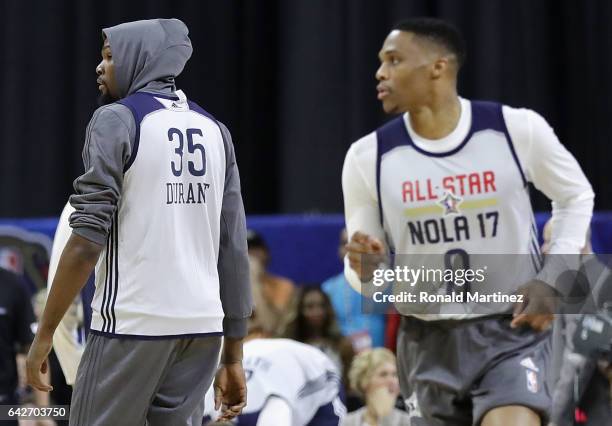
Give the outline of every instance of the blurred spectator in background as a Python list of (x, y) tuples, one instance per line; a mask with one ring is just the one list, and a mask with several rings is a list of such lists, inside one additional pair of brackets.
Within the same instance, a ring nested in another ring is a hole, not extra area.
[[(374, 303), (370, 298), (365, 298), (351, 287), (344, 275), (344, 271), (337, 275), (326, 280), (322, 285), (322, 289), (329, 297), (333, 306), (341, 333), (350, 339), (356, 352), (384, 345), (385, 321), (385, 315), (377, 314), (363, 314), (370, 311), (364, 303)], [(346, 253), (347, 235), (346, 229), (343, 229), (340, 235), (340, 241), (338, 249), (338, 255), (342, 263)]]
[(45, 288), (49, 261), (49, 254), (51, 242), (47, 235), (36, 232), (31, 232), (16, 226), (6, 225), (0, 225), (0, 267), (12, 272), (19, 276), (21, 282), (28, 290), (30, 295), (34, 294), (39, 290)]
[[(597, 425), (609, 424), (612, 413), (610, 402), (610, 383), (604, 371), (600, 371), (597, 357), (585, 357), (574, 353), (573, 337), (576, 331), (580, 314), (592, 314), (602, 307), (605, 301), (611, 301), (610, 289), (606, 288), (610, 278), (610, 270), (593, 254), (591, 244), (591, 233), (589, 228), (584, 247), (581, 251), (581, 275), (575, 277), (575, 282), (566, 302), (561, 308), (553, 323), (552, 346), (552, 372), (550, 382), (553, 397), (550, 426)], [(542, 253), (547, 256), (554, 231), (552, 219), (544, 225)]]
[[(44, 407), (50, 404), (49, 393), (32, 390), (26, 386), (26, 354), (32, 341), (36, 325), (36, 319), (32, 297), (34, 295), (35, 304), (44, 300), (44, 288), (48, 270), (50, 241), (47, 236), (36, 232), (30, 232), (15, 226), (0, 226), (0, 405), (9, 405), (20, 404), (27, 407), (37, 406)], [(23, 420), (18, 423), (22, 426), (31, 425), (39, 426), (56, 425), (53, 420), (43, 418), (35, 420)], [(48, 372), (42, 377), (46, 384), (50, 382), (50, 376)], [(17, 425), (17, 422), (0, 421), (2, 425)]]
[(284, 334), (287, 324), (291, 321), (295, 314), (296, 291), (294, 283), (289, 279), (271, 274), (268, 270), (270, 262), (270, 253), (267, 245), (261, 236), (252, 230), (248, 230), (247, 235), (248, 250), (254, 306), (257, 311), (257, 323), (269, 336), (280, 336)]
[(316, 285), (303, 288), (298, 298), (296, 315), (294, 320), (288, 325), (286, 337), (317, 347), (332, 360), (342, 374), (344, 384), (348, 383), (348, 370), (354, 356), (354, 352), (351, 341), (340, 333), (333, 309), (328, 296)]
[(400, 392), (395, 357), (392, 352), (385, 348), (376, 348), (376, 349), (364, 351), (356, 356), (350, 368), (349, 377), (351, 389), (365, 398), (366, 406), (347, 415), (341, 423), (341, 426), (402, 426), (411, 424), (407, 413), (394, 408), (395, 404)]
[[(17, 365), (17, 353), (27, 353), (32, 340), (35, 323), (33, 310), (28, 292), (17, 276), (10, 272), (0, 268), (0, 405), (16, 405), (20, 402), (17, 395), (19, 381)], [(17, 421), (7, 421), (1, 424), (12, 425), (18, 425)]]

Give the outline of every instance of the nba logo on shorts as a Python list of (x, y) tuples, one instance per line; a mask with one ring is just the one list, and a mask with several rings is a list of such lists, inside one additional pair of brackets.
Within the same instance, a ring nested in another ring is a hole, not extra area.
[(418, 402), (417, 396), (416, 392), (413, 392), (411, 396), (404, 401), (405, 405), (406, 412), (407, 412), (409, 417), (412, 418), (420, 418), (422, 415)]
[(527, 386), (528, 390), (533, 393), (537, 393), (538, 391), (538, 383), (537, 374), (533, 371), (528, 370), (527, 372), (526, 370)]

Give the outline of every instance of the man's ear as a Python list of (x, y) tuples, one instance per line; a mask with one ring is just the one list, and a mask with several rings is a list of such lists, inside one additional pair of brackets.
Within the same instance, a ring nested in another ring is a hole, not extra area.
[(442, 77), (445, 73), (450, 65), (449, 62), (449, 58), (445, 57), (440, 57), (432, 64), (431, 73), (431, 77), (434, 79), (438, 79)]

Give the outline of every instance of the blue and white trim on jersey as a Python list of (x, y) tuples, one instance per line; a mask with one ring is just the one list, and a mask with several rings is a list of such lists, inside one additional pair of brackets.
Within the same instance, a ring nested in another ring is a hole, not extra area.
[(334, 383), (339, 386), (341, 381), (339, 376), (336, 372), (332, 371), (326, 371), (325, 373), (313, 380), (308, 381), (302, 386), (298, 392), (298, 398), (305, 398), (326, 388), (329, 386), (329, 383)]
[(161, 95), (155, 95), (144, 92), (137, 92), (117, 102), (129, 108), (134, 118), (136, 127), (135, 142), (129, 159), (124, 168), (124, 173), (127, 172), (135, 160), (137, 155), (140, 139), (140, 130), (143, 119), (149, 114), (157, 110), (163, 109), (165, 107), (154, 97), (166, 98), (172, 100), (177, 100), (177, 97), (168, 97)]
[(102, 331), (106, 333), (115, 333), (116, 324), (115, 305), (117, 299), (119, 274), (118, 273), (118, 246), (117, 242), (118, 224), (118, 213), (115, 212), (107, 243), (105, 258), (105, 265), (106, 271), (101, 314), (103, 318), (103, 322)]
[(469, 132), (458, 146), (447, 152), (433, 153), (422, 149), (413, 142), (407, 130), (403, 115), (396, 117), (376, 130), (377, 142), (376, 173), (376, 184), (380, 222), (384, 229), (384, 216), (380, 186), (381, 160), (385, 154), (400, 146), (410, 146), (421, 154), (432, 157), (445, 157), (450, 156), (460, 151), (472, 138), (475, 133), (485, 130), (494, 130), (504, 134), (510, 150), (521, 177), (524, 186), (527, 186), (527, 179), (518, 158), (504, 119), (502, 110), (503, 104), (486, 101), (470, 101), (472, 113), (472, 121)]
[(529, 251), (535, 269), (538, 273), (543, 269), (544, 259), (540, 249), (538, 238), (538, 234), (537, 229), (535, 223), (535, 219), (532, 214), (530, 232), (530, 238), (531, 236)]
[[(170, 96), (145, 92), (135, 92), (135, 93), (117, 102), (129, 108), (134, 118), (136, 127), (135, 142), (129, 159), (124, 168), (124, 173), (127, 172), (135, 160), (138, 152), (140, 137), (141, 124), (145, 117), (151, 113), (165, 108), (156, 98), (165, 99), (175, 101), (180, 99), (176, 96)], [(198, 113), (208, 118), (217, 123), (215, 117), (206, 111), (194, 102), (188, 99), (188, 105), (190, 110)]]

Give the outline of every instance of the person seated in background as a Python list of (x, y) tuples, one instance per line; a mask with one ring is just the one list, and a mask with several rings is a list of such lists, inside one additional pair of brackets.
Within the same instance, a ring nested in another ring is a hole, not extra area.
[[(373, 303), (371, 299), (365, 298), (351, 287), (344, 276), (343, 272), (326, 280), (320, 288), (329, 296), (335, 312), (341, 332), (352, 341), (354, 350), (358, 353), (362, 350), (384, 346), (385, 320), (385, 314), (364, 313), (364, 303)], [(346, 229), (343, 229), (340, 235), (340, 241), (338, 249), (339, 257), (342, 263), (346, 254), (347, 234)]]
[(355, 355), (351, 341), (340, 333), (329, 297), (317, 285), (303, 288), (298, 298), (296, 315), (294, 320), (288, 325), (286, 337), (314, 346), (329, 356), (341, 373), (344, 384), (348, 383), (347, 378), (348, 370)]
[[(17, 405), (21, 402), (18, 393), (20, 378), (18, 372), (18, 357), (27, 352), (34, 337), (35, 321), (30, 295), (18, 276), (0, 267), (0, 367), (0, 406)], [(37, 405), (49, 405), (48, 395), (36, 392)], [(7, 420), (0, 423), (4, 425), (18, 425), (17, 421)], [(45, 424), (45, 421), (41, 420), (36, 424)]]
[[(598, 367), (598, 360), (581, 357), (574, 354), (573, 336), (576, 330), (580, 313), (595, 313), (598, 306), (602, 306), (604, 300), (612, 301), (611, 295), (605, 295), (611, 291), (605, 288), (604, 282), (610, 279), (610, 270), (605, 267), (592, 252), (589, 229), (586, 239), (585, 247), (581, 250), (581, 271), (583, 279), (576, 280), (568, 299), (562, 307), (553, 324), (552, 347), (552, 373), (550, 380), (553, 397), (550, 426), (597, 425), (607, 424), (612, 416), (612, 410), (610, 404), (610, 383), (607, 377)], [(553, 224), (550, 219), (544, 226), (542, 252), (544, 256), (548, 254), (553, 232)]]
[[(24, 230), (19, 227), (0, 225), (0, 405), (13, 405), (19, 403), (25, 408), (42, 407), (50, 406), (51, 401), (49, 393), (35, 390), (27, 386), (26, 373), (26, 355), (36, 330), (36, 316), (33, 310), (33, 298), (44, 285), (49, 262), (48, 238), (41, 234)], [(20, 421), (20, 425), (27, 425), (43, 426), (56, 424), (53, 420), (42, 418)], [(2, 425), (17, 425), (17, 421), (0, 421)], [(51, 379), (48, 371), (43, 377), (44, 382), (49, 383)], [(15, 379), (17, 380), (15, 387), (10, 383)]]
[(257, 320), (258, 324), (271, 336), (279, 336), (283, 335), (286, 327), (295, 314), (295, 299), (296, 289), (294, 283), (289, 279), (272, 274), (268, 270), (270, 262), (270, 253), (267, 245), (261, 236), (252, 230), (248, 230), (247, 238), (253, 301), (258, 313)]
[(364, 398), (366, 403), (365, 407), (348, 414), (340, 424), (342, 426), (403, 426), (410, 425), (410, 419), (407, 413), (394, 408), (395, 404), (400, 392), (395, 357), (392, 352), (385, 348), (377, 348), (359, 353), (354, 359), (349, 372), (350, 387)]
[[(287, 339), (275, 339), (261, 338), (261, 331), (251, 329), (244, 345), (243, 365), (247, 379), (247, 404), (242, 413), (233, 422), (214, 421), (205, 425), (270, 426), (337, 426), (347, 412), (339, 397), (341, 387), (339, 371), (332, 361), (320, 351), (308, 345)], [(213, 392), (212, 388), (207, 392), (205, 406), (205, 418), (215, 418), (219, 415), (213, 408)]]

